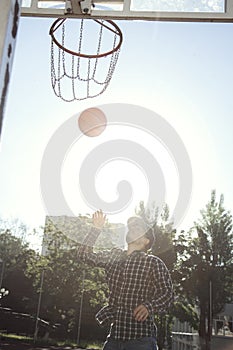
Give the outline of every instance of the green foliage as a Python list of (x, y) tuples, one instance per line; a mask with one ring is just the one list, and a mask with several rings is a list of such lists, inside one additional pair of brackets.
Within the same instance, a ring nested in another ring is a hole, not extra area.
[[(186, 321), (195, 329), (199, 329), (201, 336), (203, 332), (203, 323), (210, 312), (209, 305), (210, 282), (211, 280), (213, 288), (212, 292), (213, 298), (213, 315), (217, 314), (222, 308), (226, 302), (232, 298), (232, 268), (232, 217), (229, 211), (226, 211), (223, 205), (223, 195), (217, 202), (215, 191), (211, 192), (211, 199), (204, 210), (201, 211), (201, 218), (195, 225), (196, 234), (195, 237), (193, 229), (186, 233), (183, 231), (177, 235), (169, 221), (169, 209), (167, 204), (159, 217), (158, 211), (155, 207), (150, 210), (146, 210), (143, 202), (140, 203), (136, 213), (153, 226), (156, 238), (155, 244), (152, 248), (152, 253), (158, 256), (165, 262), (171, 273), (175, 290), (176, 300), (170, 313), (182, 322)], [(156, 319), (159, 337), (158, 341), (159, 349), (163, 347), (165, 334), (164, 331), (164, 324), (166, 317), (158, 316)], [(199, 318), (196, 307), (198, 307), (205, 316)]]
[[(218, 202), (216, 198), (216, 192), (212, 191), (210, 200), (201, 212), (201, 218), (194, 224), (194, 228), (186, 236), (182, 232), (178, 237), (176, 241), (176, 246), (178, 257), (178, 261), (177, 265), (180, 277), (180, 292), (183, 292), (190, 304), (198, 306), (200, 311), (199, 326), (199, 333), (201, 337), (206, 339), (210, 337), (210, 306), (212, 315), (214, 316), (221, 311), (225, 303), (232, 299), (232, 284), (233, 280), (232, 269), (233, 238), (232, 231), (232, 215), (224, 207), (224, 200), (222, 194)], [(210, 305), (210, 292), (212, 296), (212, 305)], [(208, 320), (208, 326), (206, 329), (206, 320)]]
[[(67, 233), (57, 229), (49, 223), (46, 227), (46, 234), (44, 244), (46, 244), (46, 255), (42, 256), (31, 250), (25, 242), (24, 236), (17, 237), (9, 230), (2, 229), (0, 232), (0, 257), (4, 262), (5, 269), (4, 270), (3, 286), (9, 290), (10, 294), (1, 300), (2, 306), (11, 307), (14, 311), (25, 312), (35, 315), (37, 308), (40, 291), (41, 297), (40, 317), (49, 321), (53, 324), (57, 323), (61, 324), (64, 330), (71, 334), (77, 331), (77, 322), (83, 285), (82, 283), (83, 271), (85, 271), (84, 289), (85, 291), (85, 308), (91, 308), (106, 302), (106, 295), (107, 289), (102, 269), (92, 269), (88, 268), (79, 262), (77, 258), (77, 253), (78, 243), (73, 239), (67, 238)], [(75, 229), (79, 231), (79, 235), (84, 236), (89, 228), (85, 222), (80, 219), (80, 226)], [(42, 276), (43, 271), (43, 281), (41, 280)]]
[[(31, 280), (27, 275), (26, 271), (29, 261), (35, 258), (36, 254), (33, 250), (29, 249), (28, 244), (24, 243), (22, 238), (15, 237), (9, 229), (3, 230), (3, 228), (0, 232), (0, 257), (3, 262), (4, 266), (2, 286), (9, 291), (9, 295), (1, 301), (1, 306), (8, 306), (8, 305), (18, 311), (27, 311), (31, 309), (33, 301), (32, 300), (34, 295)], [(0, 267), (3, 268), (3, 265)]]
[(186, 300), (182, 300), (180, 297), (180, 300), (175, 302), (173, 306), (172, 315), (178, 319), (179, 319), (180, 322), (188, 322), (191, 327), (197, 330), (198, 328), (198, 316), (196, 311), (193, 305), (187, 303)]
[(90, 217), (86, 216), (80, 216), (77, 218), (61, 217), (54, 218), (47, 218), (43, 243), (44, 245), (43, 250), (46, 254), (28, 268), (28, 273), (34, 274), (34, 285), (39, 293), (41, 282), (41, 274), (44, 270), (43, 288), (41, 310), (41, 317), (49, 320), (53, 323), (58, 323), (72, 335), (77, 331), (77, 322), (79, 315), (82, 292), (84, 287), (85, 307), (85, 312), (88, 313), (88, 309), (96, 307), (98, 305), (106, 302), (106, 294), (107, 288), (103, 271), (98, 268), (93, 269), (86, 266), (77, 259), (77, 250), (80, 242), (90, 229)]
[[(77, 249), (84, 236), (90, 231), (91, 215), (81, 216), (77, 218), (59, 217), (54, 221), (47, 218), (45, 229), (43, 255), (39, 255), (28, 246), (25, 238), (28, 234), (24, 225), (16, 227), (11, 223), (0, 224), (0, 257), (4, 262), (5, 268), (2, 286), (11, 293), (2, 299), (1, 304), (17, 311), (30, 313), (35, 315), (40, 291), (42, 298), (40, 317), (53, 323), (59, 323), (67, 336), (75, 338), (77, 330), (78, 319), (80, 312), (81, 298), (83, 294), (83, 306), (87, 315), (93, 313), (107, 302), (108, 289), (106, 284), (104, 271), (99, 268), (90, 268), (79, 262), (77, 258)], [(157, 208), (146, 209), (142, 201), (135, 212), (144, 218), (148, 224), (153, 226), (156, 239), (151, 251), (165, 262), (171, 273), (176, 295), (176, 301), (168, 315), (158, 315), (156, 319), (159, 337), (159, 349), (163, 348), (167, 331), (168, 339), (173, 315), (182, 322), (187, 321), (194, 329), (198, 328), (201, 336), (207, 336), (208, 330), (204, 327), (210, 313), (209, 306), (210, 285), (212, 289), (213, 303), (212, 307), (213, 315), (217, 314), (222, 308), (224, 304), (232, 299), (233, 265), (233, 253), (232, 216), (224, 207), (224, 200), (222, 195), (217, 201), (215, 191), (212, 191), (210, 200), (202, 211), (200, 219), (194, 223), (194, 228), (187, 232), (176, 233), (169, 219), (169, 209), (167, 204), (160, 215)], [(108, 237), (117, 237), (109, 232), (114, 229), (120, 235), (119, 229), (107, 223), (105, 230), (98, 240), (98, 249), (109, 249), (116, 243)], [(201, 312), (197, 315), (196, 306)]]

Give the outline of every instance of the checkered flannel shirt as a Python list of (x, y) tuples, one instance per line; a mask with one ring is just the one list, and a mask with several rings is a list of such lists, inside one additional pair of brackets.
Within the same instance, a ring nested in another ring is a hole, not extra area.
[[(154, 318), (155, 314), (165, 313), (173, 301), (173, 292), (171, 279), (167, 268), (161, 259), (155, 256), (147, 254), (141, 251), (135, 251), (131, 254), (127, 256), (126, 252), (116, 248), (109, 251), (93, 252), (93, 246), (101, 231), (94, 228), (86, 237), (79, 249), (78, 254), (79, 259), (90, 266), (97, 267), (104, 267), (109, 288), (109, 304), (101, 309), (97, 314), (96, 318), (100, 325), (111, 324), (110, 337), (114, 339), (125, 340), (140, 338), (148, 336), (156, 336), (156, 327), (154, 323)], [(145, 305), (149, 311), (149, 315), (144, 322), (136, 321), (133, 315), (133, 310), (141, 304)]]

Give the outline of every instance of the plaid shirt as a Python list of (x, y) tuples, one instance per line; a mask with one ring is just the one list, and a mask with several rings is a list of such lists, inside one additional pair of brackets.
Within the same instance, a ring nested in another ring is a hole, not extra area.
[[(111, 323), (110, 337), (114, 339), (125, 340), (140, 338), (148, 336), (156, 336), (156, 327), (154, 323), (154, 316), (165, 312), (171, 304), (173, 300), (173, 295), (172, 284), (169, 272), (162, 260), (155, 256), (147, 254), (141, 251), (135, 251), (131, 254), (127, 256), (126, 252), (116, 248), (109, 251), (105, 251), (94, 253), (92, 248), (101, 231), (94, 228), (85, 238), (78, 252), (78, 257), (85, 263), (91, 266), (96, 266), (105, 268), (106, 275), (109, 288), (109, 305), (104, 307), (97, 313), (96, 318), (99, 324), (103, 325), (107, 323)], [(149, 311), (149, 315), (145, 321), (141, 322), (135, 320), (133, 316), (133, 310), (141, 304), (145, 305)]]

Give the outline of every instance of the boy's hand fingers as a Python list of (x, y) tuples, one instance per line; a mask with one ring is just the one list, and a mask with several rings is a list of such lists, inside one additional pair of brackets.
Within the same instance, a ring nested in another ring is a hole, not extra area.
[(142, 304), (135, 308), (135, 309), (133, 314), (135, 318), (137, 321), (141, 321), (141, 322), (146, 320), (149, 314), (148, 309)]

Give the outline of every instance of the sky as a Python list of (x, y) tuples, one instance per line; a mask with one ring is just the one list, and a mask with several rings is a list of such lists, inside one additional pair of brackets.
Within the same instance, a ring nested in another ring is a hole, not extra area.
[[(210, 199), (211, 190), (216, 189), (218, 198), (222, 192), (225, 198), (225, 208), (233, 210), (233, 164), (231, 160), (231, 154), (233, 147), (232, 131), (233, 123), (232, 113), (233, 107), (233, 49), (232, 44), (233, 24), (156, 22), (138, 21), (116, 21), (123, 33), (123, 43), (117, 65), (112, 79), (106, 91), (100, 96), (82, 101), (67, 103), (55, 96), (50, 83), (50, 43), (49, 28), (55, 19), (43, 18), (27, 18), (21, 17), (4, 119), (0, 149), (0, 191), (1, 195), (0, 218), (18, 218), (31, 227), (38, 227), (44, 224), (46, 212), (41, 193), (40, 182), (41, 163), (46, 147), (57, 129), (73, 116), (78, 116), (83, 110), (92, 107), (116, 104), (132, 104), (148, 109), (159, 115), (176, 131), (183, 143), (191, 161), (193, 178), (191, 200), (177, 228), (188, 230), (200, 216), (200, 211)], [(61, 186), (65, 197), (75, 215), (82, 213), (92, 213), (94, 209), (91, 204), (85, 202), (78, 188), (78, 174), (83, 161), (90, 152), (104, 142), (120, 138), (137, 143), (154, 154), (161, 167), (166, 184), (166, 201), (172, 210), (176, 202), (179, 190), (179, 184), (176, 165), (163, 144), (147, 133), (129, 126), (109, 125), (100, 136), (90, 138), (84, 136), (70, 145), (62, 166)], [(109, 221), (125, 223), (127, 217), (134, 214), (134, 209), (142, 198), (146, 201), (150, 191), (144, 169), (127, 160), (117, 159), (107, 164), (101, 164), (95, 179), (97, 191), (104, 200), (111, 201), (116, 195), (117, 183), (123, 179), (131, 183), (133, 190), (133, 197), (128, 207), (109, 216)]]

